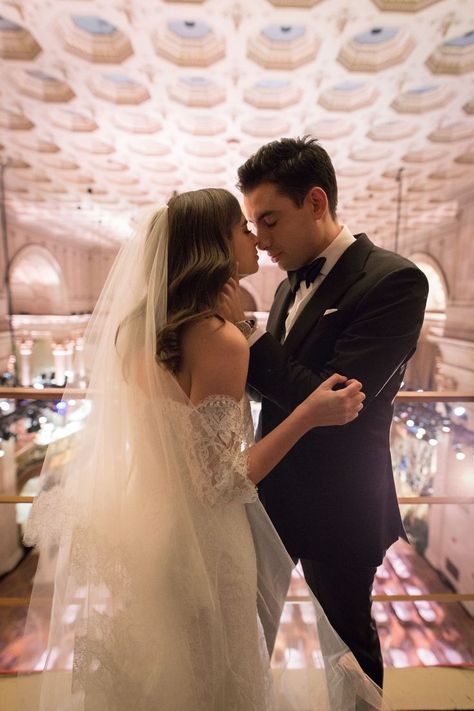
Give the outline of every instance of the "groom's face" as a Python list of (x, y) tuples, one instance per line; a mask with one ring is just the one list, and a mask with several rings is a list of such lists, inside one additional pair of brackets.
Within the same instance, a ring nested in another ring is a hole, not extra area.
[(257, 245), (260, 250), (265, 250), (273, 261), (286, 271), (294, 270), (313, 260), (317, 256), (319, 249), (318, 227), (312, 203), (309, 195), (305, 199), (302, 206), (298, 207), (291, 198), (278, 192), (276, 186), (271, 183), (262, 183), (244, 196), (244, 212), (257, 238)]

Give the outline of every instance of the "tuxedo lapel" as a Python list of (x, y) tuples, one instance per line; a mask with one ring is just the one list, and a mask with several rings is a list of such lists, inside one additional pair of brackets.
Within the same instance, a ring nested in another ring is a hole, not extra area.
[(334, 308), (348, 289), (357, 281), (364, 276), (364, 267), (367, 257), (373, 246), (369, 239), (364, 234), (356, 235), (356, 241), (346, 250), (316, 291), (297, 318), (284, 342), (285, 351), (294, 352), (322, 316), (326, 308)]
[(269, 316), (266, 329), (276, 339), (280, 341), (283, 333), (286, 318), (292, 295), (288, 280), (285, 280), (278, 289)]

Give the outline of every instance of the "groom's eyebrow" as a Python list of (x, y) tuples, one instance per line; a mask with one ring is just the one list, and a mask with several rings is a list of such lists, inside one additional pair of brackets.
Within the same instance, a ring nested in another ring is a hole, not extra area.
[(268, 210), (264, 212), (257, 216), (255, 220), (249, 220), (252, 224), (256, 224), (262, 220), (266, 217), (267, 217), (274, 214), (274, 210)]

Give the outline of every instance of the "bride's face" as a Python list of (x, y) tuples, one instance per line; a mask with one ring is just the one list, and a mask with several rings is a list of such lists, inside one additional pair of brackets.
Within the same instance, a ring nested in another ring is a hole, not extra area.
[(258, 255), (256, 245), (256, 236), (248, 229), (246, 217), (242, 213), (240, 222), (232, 229), (231, 238), (231, 243), (235, 261), (238, 265), (238, 275), (241, 277), (256, 273), (258, 269)]

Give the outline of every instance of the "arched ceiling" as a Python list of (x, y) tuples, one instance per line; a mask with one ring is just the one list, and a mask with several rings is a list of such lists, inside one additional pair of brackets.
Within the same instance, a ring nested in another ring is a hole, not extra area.
[(129, 231), (130, 219), (141, 204), (165, 201), (174, 191), (213, 185), (234, 189), (237, 166), (262, 143), (281, 136), (309, 133), (319, 138), (334, 159), (340, 183), (340, 216), (355, 231), (366, 229), (379, 243), (392, 246), (396, 220), (399, 179), (401, 168), (404, 224), (423, 227), (438, 223), (456, 214), (456, 196), (474, 186), (474, 1), (468, 0), (191, 0), (0, 0), (0, 139), (9, 219), (56, 235), (106, 243), (122, 239)]

